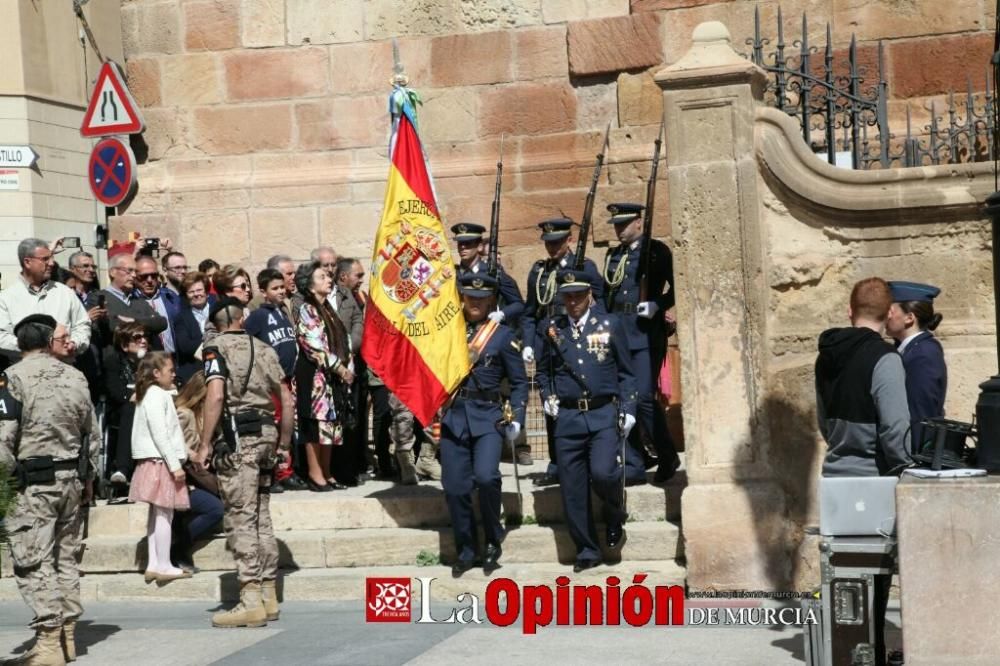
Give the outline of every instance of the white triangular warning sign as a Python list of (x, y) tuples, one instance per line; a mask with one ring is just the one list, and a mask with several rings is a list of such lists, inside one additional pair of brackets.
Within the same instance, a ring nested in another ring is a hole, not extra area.
[(141, 133), (145, 126), (137, 104), (127, 87), (120, 69), (115, 63), (108, 61), (102, 66), (97, 78), (94, 90), (80, 129), (81, 135), (85, 137), (96, 137), (112, 135)]

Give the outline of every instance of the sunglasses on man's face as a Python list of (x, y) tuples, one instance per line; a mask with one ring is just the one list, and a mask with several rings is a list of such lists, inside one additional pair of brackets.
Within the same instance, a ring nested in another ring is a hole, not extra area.
[(237, 283), (232, 285), (232, 289), (236, 289), (245, 290), (249, 289), (249, 285), (246, 283)]
[(130, 340), (134, 342), (141, 342), (146, 340), (146, 336), (143, 334), (138, 333), (130, 336)]
[(141, 274), (137, 275), (137, 279), (141, 281), (149, 281), (156, 280), (160, 277), (158, 273), (149, 273), (147, 274)]

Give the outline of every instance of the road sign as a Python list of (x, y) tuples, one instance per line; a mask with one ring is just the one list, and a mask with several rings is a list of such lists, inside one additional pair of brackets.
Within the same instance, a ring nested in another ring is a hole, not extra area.
[(32, 168), (39, 157), (30, 146), (18, 145), (0, 145), (0, 168)]
[(115, 63), (108, 61), (102, 67), (98, 75), (94, 90), (80, 129), (81, 135), (85, 137), (97, 137), (121, 134), (141, 133), (145, 127), (138, 105), (128, 90), (120, 69)]
[(136, 164), (134, 155), (129, 146), (118, 139), (110, 138), (98, 142), (91, 154), (88, 169), (88, 180), (95, 197), (106, 206), (117, 206), (129, 195), (136, 183)]

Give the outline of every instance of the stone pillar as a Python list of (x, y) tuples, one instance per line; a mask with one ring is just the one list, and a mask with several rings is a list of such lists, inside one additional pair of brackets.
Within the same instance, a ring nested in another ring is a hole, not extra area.
[(780, 589), (789, 587), (790, 555), (786, 540), (785, 497), (767, 464), (765, 449), (770, 437), (762, 409), (766, 300), (764, 234), (760, 224), (757, 166), (754, 155), (754, 113), (764, 85), (764, 72), (732, 49), (727, 28), (717, 21), (697, 26), (691, 48), (680, 60), (655, 75), (664, 97), (667, 161), (684, 399), (683, 411), (688, 482), (681, 501), (689, 586), (694, 589)]
[(903, 646), (907, 666), (938, 666), (948, 664), (975, 666), (999, 663), (995, 649), (1000, 636), (994, 593), (1000, 585), (1000, 506), (1000, 478), (994, 476), (959, 479), (919, 479), (903, 476), (896, 490), (899, 578), (902, 612)]

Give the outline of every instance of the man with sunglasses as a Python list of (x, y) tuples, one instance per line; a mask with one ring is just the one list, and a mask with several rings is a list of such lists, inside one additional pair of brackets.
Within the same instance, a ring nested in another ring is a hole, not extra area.
[(13, 325), (32, 314), (47, 314), (68, 329), (70, 337), (70, 354), (82, 353), (90, 344), (91, 326), (87, 313), (72, 289), (51, 279), (55, 264), (51, 250), (45, 241), (34, 238), (24, 239), (18, 246), (17, 251), (21, 271), (17, 279), (0, 293), (0, 352), (8, 361), (20, 357)]
[(176, 352), (173, 334), (172, 323), (178, 317), (181, 307), (181, 301), (179, 293), (163, 286), (157, 262), (152, 256), (140, 256), (136, 261), (136, 283), (134, 295), (149, 304), (152, 309), (167, 320), (167, 328), (159, 335), (157, 347), (171, 354)]
[(114, 332), (118, 325), (129, 322), (136, 322), (142, 325), (147, 333), (153, 336), (159, 336), (168, 326), (167, 319), (161, 315), (148, 303), (134, 295), (137, 271), (136, 262), (127, 248), (109, 256), (109, 273), (110, 283), (108, 287), (91, 293), (87, 302), (87, 308), (102, 306), (106, 309), (106, 315), (96, 322), (96, 330), (99, 336), (99, 345), (105, 347), (111, 344)]

